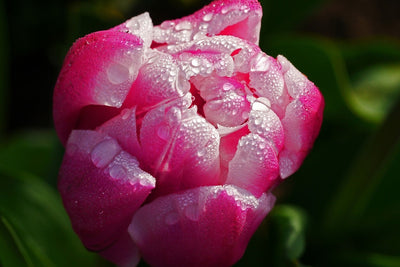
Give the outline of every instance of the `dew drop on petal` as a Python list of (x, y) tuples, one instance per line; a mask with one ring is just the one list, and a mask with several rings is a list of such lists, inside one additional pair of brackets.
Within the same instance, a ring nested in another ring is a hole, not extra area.
[(169, 109), (166, 115), (167, 117), (168, 122), (172, 125), (175, 125), (180, 124), (182, 118), (182, 114), (180, 109), (176, 107), (173, 107)]
[(220, 101), (209, 101), (211, 102), (207, 102), (207, 107), (211, 110), (216, 110), (220, 109), (223, 103)]
[(249, 112), (245, 111), (242, 113), (242, 118), (244, 119), (248, 119), (249, 117)]
[(169, 126), (163, 125), (164, 126), (160, 126), (157, 130), (157, 134), (160, 138), (164, 140), (168, 140), (170, 137), (170, 130)]
[(115, 179), (125, 179), (127, 176), (127, 171), (124, 166), (118, 165), (114, 165), (110, 167), (109, 172), (110, 176)]
[(99, 168), (102, 168), (108, 165), (113, 159), (120, 151), (121, 149), (117, 142), (113, 139), (106, 139), (98, 144), (92, 149), (91, 154), (91, 159), (95, 166)]
[(229, 91), (234, 89), (234, 85), (233, 85), (230, 83), (224, 83), (222, 87), (223, 91)]
[(201, 64), (200, 60), (197, 58), (193, 58), (191, 61), (191, 65), (194, 67), (199, 67)]
[(131, 111), (128, 109), (124, 109), (121, 113), (122, 117), (121, 115), (122, 120), (124, 120), (128, 119), (131, 114)]
[(198, 153), (196, 153), (198, 157), (201, 157), (205, 155), (205, 151), (202, 149), (198, 151), (196, 152)]
[(261, 118), (257, 118), (254, 120), (254, 124), (256, 125), (260, 125), (262, 121)]
[(207, 13), (209, 14), (205, 14), (203, 17), (203, 21), (207, 22), (211, 21), (212, 17), (213, 19), (213, 14), (211, 13)]
[(224, 14), (228, 13), (229, 9), (227, 6), (225, 6), (221, 9), (221, 13)]
[(117, 63), (113, 63), (108, 67), (107, 72), (107, 77), (109, 81), (113, 84), (120, 84), (128, 80), (130, 75), (129, 70), (127, 67), (121, 64)]
[(172, 212), (168, 213), (165, 217), (165, 223), (168, 225), (172, 225), (176, 224), (179, 220), (179, 214), (175, 212)]
[(190, 22), (186, 21), (183, 21), (179, 23), (175, 26), (175, 30), (178, 31), (187, 30), (191, 30), (192, 28), (192, 26)]
[(186, 207), (185, 207), (184, 211), (185, 215), (189, 220), (196, 221), (198, 220), (200, 215), (199, 212), (198, 207), (195, 205), (190, 205)]

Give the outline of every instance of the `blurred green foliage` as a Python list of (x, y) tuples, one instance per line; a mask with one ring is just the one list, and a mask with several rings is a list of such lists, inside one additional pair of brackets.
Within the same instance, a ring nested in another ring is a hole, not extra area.
[[(277, 205), (253, 237), (245, 254), (236, 266), (400, 266), (400, 199), (398, 192), (400, 180), (400, 37), (387, 34), (391, 25), (395, 30), (400, 21), (395, 21), (380, 32), (362, 37), (349, 35), (345, 28), (350, 26), (337, 19), (346, 14), (334, 13), (336, 29), (322, 19), (329, 10), (344, 10), (351, 5), (345, 1), (262, 0), (264, 14), (260, 44), (263, 50), (273, 56), (283, 54), (319, 87), (325, 98), (326, 104), (322, 129), (313, 149), (300, 170), (275, 190), (278, 200)], [(52, 129), (51, 114), (52, 90), (66, 52), (75, 39), (91, 32), (111, 27), (130, 17), (148, 10), (155, 23), (189, 14), (210, 1), (192, 0), (141, 1), (135, 0), (50, 1), (16, 0), (0, 3), (0, 266), (111, 266), (96, 255), (85, 250), (73, 232), (56, 190), (57, 172), (64, 151)], [(394, 8), (387, 1), (381, 1), (381, 8), (374, 11), (389, 16), (384, 5)]]

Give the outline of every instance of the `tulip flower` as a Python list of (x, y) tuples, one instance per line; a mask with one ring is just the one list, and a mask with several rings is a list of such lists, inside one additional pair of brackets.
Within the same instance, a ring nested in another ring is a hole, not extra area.
[(76, 41), (68, 52), (55, 87), (53, 116), (57, 133), (66, 150), (60, 171), (58, 187), (73, 228), (86, 248), (121, 266), (135, 266), (141, 257), (152, 266), (231, 266), (241, 258), (252, 235), (274, 205), (275, 199), (270, 190), (298, 169), (312, 146), (321, 126), (324, 101), (317, 87), (300, 72), (283, 56), (274, 58), (261, 51), (258, 45), (262, 10), (257, 0), (219, 0), (186, 17), (154, 26), (148, 13), (141, 14), (111, 29), (92, 33)]

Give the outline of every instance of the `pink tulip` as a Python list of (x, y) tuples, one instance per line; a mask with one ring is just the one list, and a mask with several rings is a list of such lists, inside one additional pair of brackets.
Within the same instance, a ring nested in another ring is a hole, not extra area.
[(297, 170), (312, 146), (321, 126), (324, 101), (318, 89), (283, 56), (273, 58), (262, 52), (258, 46), (262, 9), (257, 0), (219, 0), (184, 18), (165, 22), (155, 27), (147, 13), (137, 16), (114, 28), (90, 34), (75, 42), (67, 55), (54, 91), (54, 119), (57, 132), (66, 149), (59, 176), (59, 190), (75, 231), (88, 249), (96, 252), (120, 266), (135, 266), (141, 257), (152, 266), (230, 266), (240, 259), (252, 235), (273, 206), (276, 198), (270, 193), (274, 187)]

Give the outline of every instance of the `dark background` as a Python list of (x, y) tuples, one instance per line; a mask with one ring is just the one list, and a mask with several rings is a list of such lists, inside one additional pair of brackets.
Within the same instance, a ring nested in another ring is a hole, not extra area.
[[(313, 150), (300, 170), (274, 191), (278, 198), (277, 206), (264, 222), (250, 243), (245, 255), (237, 266), (400, 266), (400, 198), (397, 193), (400, 186), (400, 15), (400, 1), (391, 0), (283, 0), (279, 1), (263, 0), (262, 4), (264, 13), (260, 44), (263, 51), (273, 56), (283, 54), (318, 86), (325, 97), (326, 105), (322, 130)], [(70, 1), (54, 0), (12, 0), (0, 3), (0, 264), (6, 266), (69, 266), (73, 264), (89, 266), (108, 266), (99, 257), (84, 250), (72, 231), (55, 188), (58, 168), (63, 151), (52, 128), (52, 91), (66, 53), (74, 40), (91, 32), (112, 27), (135, 15), (148, 11), (155, 25), (165, 20), (186, 16), (211, 1), (189, 0), (115, 0)]]

